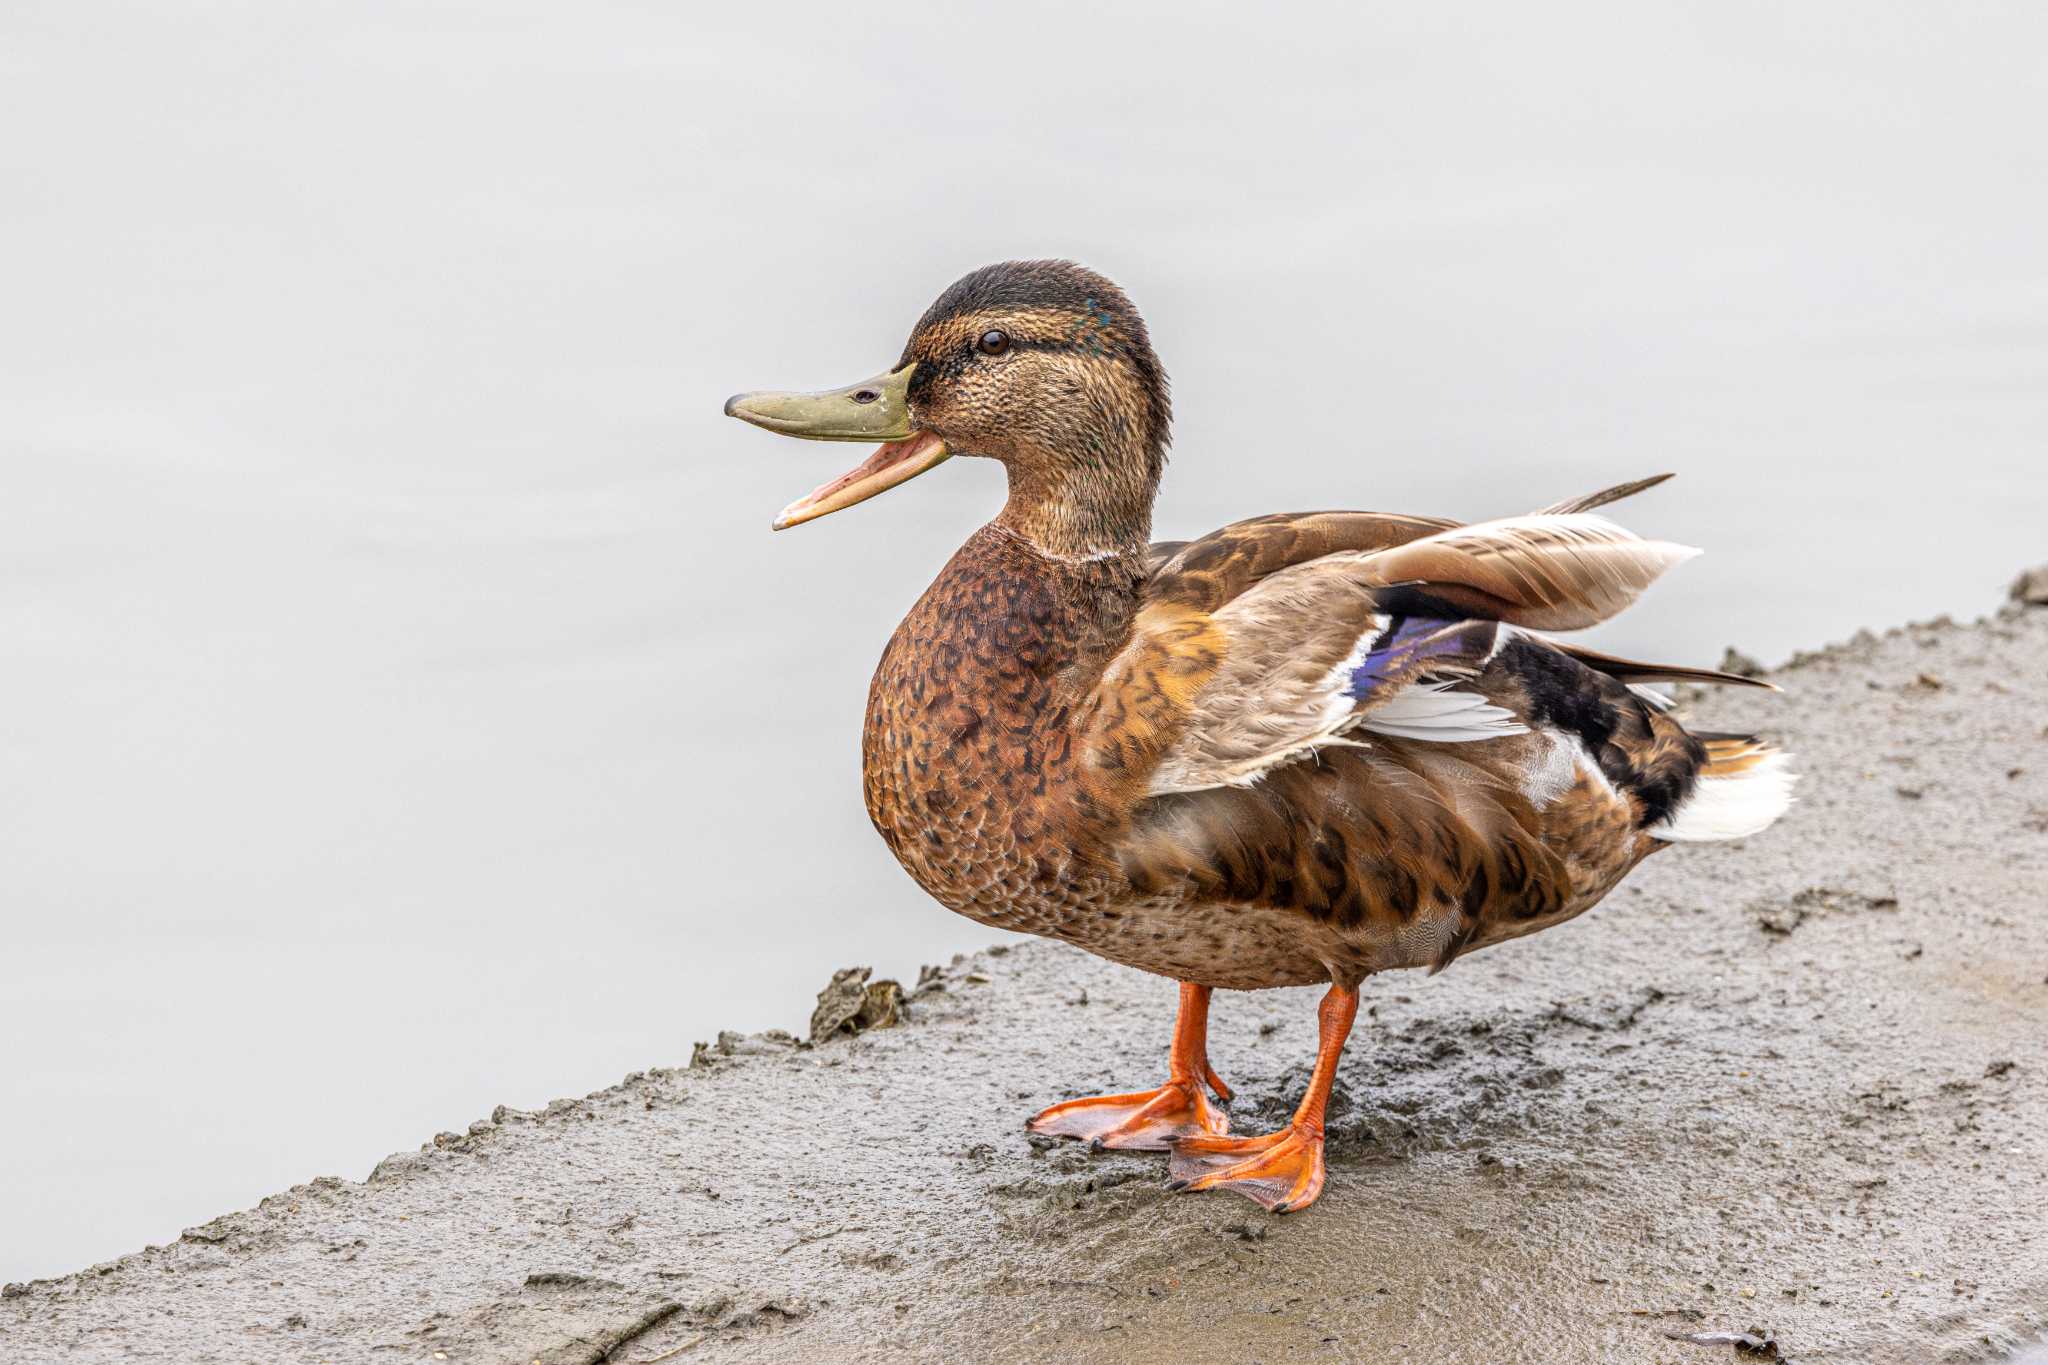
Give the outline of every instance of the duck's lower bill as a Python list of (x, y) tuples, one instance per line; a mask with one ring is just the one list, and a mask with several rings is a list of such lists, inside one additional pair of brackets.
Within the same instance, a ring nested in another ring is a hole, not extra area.
[(918, 430), (906, 439), (884, 444), (859, 465), (785, 507), (771, 523), (778, 532), (867, 500), (931, 469), (948, 458), (950, 451), (936, 433)]

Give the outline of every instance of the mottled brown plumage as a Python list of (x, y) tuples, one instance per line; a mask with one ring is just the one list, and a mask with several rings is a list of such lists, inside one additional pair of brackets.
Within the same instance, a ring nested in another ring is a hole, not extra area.
[[(1158, 1091), (1059, 1105), (1034, 1121), (1041, 1130), (1134, 1147), (1176, 1143), (1175, 1171), (1190, 1187), (1231, 1186), (1272, 1207), (1303, 1207), (1322, 1188), (1321, 1108), (1362, 979), (1393, 967), (1442, 968), (1463, 954), (1582, 914), (1663, 843), (1752, 832), (1783, 808), (1782, 756), (1761, 740), (1695, 737), (1629, 684), (1656, 676), (1746, 682), (1560, 646), (1533, 632), (1589, 626), (1624, 608), (1686, 550), (1634, 537), (1590, 510), (1660, 481), (1647, 479), (1518, 518), (1466, 526), (1440, 518), (1340, 511), (1258, 517), (1188, 542), (1148, 545), (1152, 502), (1164, 464), (1169, 410), (1163, 374), (1135, 309), (1115, 286), (1073, 265), (1033, 261), (978, 271), (950, 289), (922, 318), (899, 362), (911, 426), (926, 447), (1002, 460), (1011, 486), (1003, 513), (967, 541), (896, 630), (873, 677), (864, 741), (865, 801), (876, 828), (917, 882), (949, 908), (990, 925), (1053, 937), (1186, 984), (1169, 1082)], [(1230, 1140), (1201, 1096), (1206, 992), (1329, 982), (1325, 1049), (1297, 1120), (1273, 1139)], [(838, 435), (832, 410), (807, 434)]]

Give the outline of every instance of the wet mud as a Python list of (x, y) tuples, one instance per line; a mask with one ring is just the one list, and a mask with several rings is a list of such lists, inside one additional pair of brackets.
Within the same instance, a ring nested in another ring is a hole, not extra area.
[[(1331, 1107), (1329, 1191), (1310, 1212), (1276, 1219), (1232, 1194), (1169, 1195), (1162, 1155), (1103, 1153), (1026, 1136), (1023, 1118), (1059, 1098), (1159, 1082), (1174, 988), (1049, 943), (962, 959), (905, 991), (853, 973), (828, 988), (809, 1034), (721, 1035), (684, 1066), (655, 1068), (587, 1098), (494, 1115), (379, 1163), (363, 1183), (323, 1177), (118, 1261), (0, 1291), (0, 1361), (234, 1361), (1345, 1360), (1844, 1363), (2009, 1360), (2048, 1328), (2048, 613), (2018, 604), (1979, 626), (1919, 625), (1798, 658), (1776, 674), (1788, 696), (1684, 695), (1699, 723), (1784, 736), (1806, 774), (1799, 806), (1771, 833), (1742, 845), (1678, 848), (1652, 859), (1599, 909), (1564, 927), (1464, 959), (1436, 979), (1406, 972), (1372, 979)], [(1306, 1080), (1314, 1046), (1314, 991), (1217, 995), (1210, 1046), (1240, 1132), (1283, 1122)]]

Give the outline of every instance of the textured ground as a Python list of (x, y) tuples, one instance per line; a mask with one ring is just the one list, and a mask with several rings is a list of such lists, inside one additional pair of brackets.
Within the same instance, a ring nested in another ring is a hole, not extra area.
[[(1734, 1352), (1666, 1335), (1749, 1332), (1800, 1363), (2005, 1359), (2048, 1326), (2048, 609), (1979, 625), (1916, 627), (1802, 659), (1779, 675), (1789, 696), (1697, 698), (1700, 719), (1784, 735), (1807, 773), (1802, 802), (1778, 828), (1746, 845), (1675, 849), (1653, 859), (1600, 909), (1568, 926), (1464, 960), (1442, 976), (1377, 978), (1340, 1076), (1328, 1193), (1311, 1212), (1277, 1220), (1231, 1194), (1167, 1195), (1161, 1158), (1034, 1146), (1019, 1126), (1033, 1109), (1071, 1094), (1156, 1082), (1173, 989), (1049, 944), (959, 962), (908, 1007), (906, 1025), (811, 1047), (729, 1035), (688, 1068), (658, 1069), (538, 1114), (504, 1112), (383, 1163), (366, 1184), (318, 1179), (117, 1262), (3, 1291), (0, 1359), (218, 1361), (1188, 1360), (1713, 1361)], [(1304, 1081), (1313, 1043), (1313, 993), (1219, 996), (1211, 1055), (1238, 1092), (1240, 1131), (1283, 1118)]]

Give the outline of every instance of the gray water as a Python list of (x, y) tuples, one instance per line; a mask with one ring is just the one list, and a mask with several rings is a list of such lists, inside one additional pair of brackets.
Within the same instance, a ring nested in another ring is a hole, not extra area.
[(769, 515), (860, 452), (783, 443), (718, 415), (733, 389), (843, 383), (881, 369), (936, 290), (986, 260), (1068, 254), (1118, 277), (1144, 308), (1174, 381), (1179, 435), (1158, 529), (1182, 536), (1252, 513), (1333, 505), (1489, 516), (1665, 468), (1683, 478), (1622, 511), (1633, 527), (1710, 549), (1600, 637), (1611, 647), (1713, 662), (1730, 641), (1765, 658), (1906, 618), (1986, 612), (2021, 563), (2048, 559), (2047, 12), (2027, 6), (1348, 7), (1280, 21), (1247, 9), (1064, 7), (113, 4), (13, 0), (0, 21), (0, 1125), (0, 1279), (55, 1273), (118, 1254), (317, 1173), (361, 1178), (378, 1157), (490, 1111), (594, 1089), (728, 1027), (797, 1026), (833, 967), (862, 961), (895, 976), (996, 937), (925, 902), (865, 826), (856, 745), (867, 675), (898, 615), (1002, 494), (998, 469), (965, 459), (875, 504), (775, 537)]

